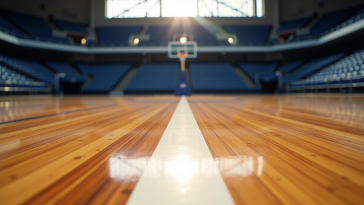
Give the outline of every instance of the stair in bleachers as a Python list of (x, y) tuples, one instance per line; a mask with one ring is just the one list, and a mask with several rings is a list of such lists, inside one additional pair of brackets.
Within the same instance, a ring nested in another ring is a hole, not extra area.
[(242, 71), (243, 70), (239, 67), (233, 67), (235, 71), (238, 75), (245, 83), (246, 84), (250, 87), (253, 87), (258, 86), (253, 82), (255, 81), (252, 81), (246, 73)]
[(280, 71), (281, 71), (281, 73), (285, 74), (289, 73), (293, 71), (297, 68), (304, 63), (304, 60), (292, 60), (294, 61), (290, 61), (284, 64)]
[(88, 83), (81, 88), (81, 91), (86, 93), (91, 92), (96, 93), (94, 92), (106, 93), (111, 91), (117, 83), (125, 74), (130, 68), (131, 64), (129, 63), (77, 63), (77, 65), (82, 72), (84, 74), (88, 75), (92, 75), (93, 77)]
[(140, 93), (167, 93), (172, 94), (175, 90), (178, 82), (179, 70), (179, 63), (152, 63), (150, 64), (142, 64), (133, 78), (125, 88), (123, 92), (127, 94)]
[(57, 73), (74, 74), (72, 75), (77, 74), (79, 73), (67, 63), (61, 62), (49, 61), (47, 61), (44, 63)]
[(190, 63), (190, 67), (192, 86), (192, 91), (195, 93), (211, 92), (215, 93), (224, 92), (222, 93), (231, 92), (256, 92), (260, 91), (260, 87), (250, 87), (242, 80), (229, 63)]
[(275, 70), (276, 72), (278, 65), (279, 67), (280, 62), (276, 61), (272, 61), (274, 62), (240, 62), (239, 65), (251, 79), (252, 81), (256, 82), (257, 75), (275, 75)]
[(135, 68), (131, 68), (124, 76), (120, 81), (119, 79), (119, 81), (114, 88), (110, 93), (112, 95), (122, 95), (124, 93), (123, 91), (125, 87), (126, 87), (133, 78), (136, 73), (137, 73), (138, 69), (139, 68), (133, 67)]

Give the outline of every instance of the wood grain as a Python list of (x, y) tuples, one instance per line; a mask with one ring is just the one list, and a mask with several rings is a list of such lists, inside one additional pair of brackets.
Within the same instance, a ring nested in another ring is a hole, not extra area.
[(200, 96), (193, 96), (189, 98), (191, 108), (208, 146), (217, 164), (227, 186), (234, 199), (236, 204), (364, 204), (364, 96), (330, 95), (291, 95), (289, 96), (236, 96), (234, 100), (220, 100), (228, 97), (209, 97), (210, 101)]
[[(212, 155), (236, 204), (364, 204), (364, 97), (359, 95), (288, 95), (286, 96), (193, 96), (188, 99), (192, 110)], [(125, 204), (144, 170), (166, 127), (180, 98), (172, 96), (158, 97), (108, 97), (104, 96), (66, 97), (50, 97), (32, 96), (30, 97), (5, 97), (0, 100), (0, 141), (0, 204)]]
[[(127, 200), (146, 166), (164, 131), (175, 109), (179, 98), (171, 96), (162, 98), (169, 100), (155, 101), (156, 98), (147, 98), (144, 102), (136, 101), (130, 98), (94, 97), (66, 97), (62, 98), (36, 97), (36, 102), (41, 102), (46, 109), (28, 113), (30, 115), (19, 114), (18, 110), (24, 109), (20, 105), (24, 106), (26, 110), (32, 110), (32, 106), (39, 107), (37, 104), (29, 103), (30, 98), (9, 98), (4, 100), (9, 104), (8, 108), (2, 108), (2, 114), (5, 109), (6, 115), (13, 117), (6, 119), (20, 121), (0, 125), (0, 204), (124, 204)], [(22, 120), (29, 117), (40, 117), (30, 120)], [(13, 102), (19, 106), (12, 106)], [(15, 112), (11, 113), (14, 107)]]

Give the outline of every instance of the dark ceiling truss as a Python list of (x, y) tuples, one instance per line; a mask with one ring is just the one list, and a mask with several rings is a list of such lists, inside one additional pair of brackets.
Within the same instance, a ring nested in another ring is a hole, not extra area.
[(223, 5), (224, 6), (228, 8), (237, 12), (241, 13), (243, 17), (247, 17), (249, 15), (244, 12), (240, 10), (242, 8), (245, 6), (247, 6), (247, 1), (242, 2), (242, 4), (240, 8), (240, 9), (236, 8), (233, 7), (229, 5), (224, 2), (218, 1), (220, 0), (215, 0), (217, 4)]
[(126, 13), (140, 5), (148, 2), (148, 0), (143, 0), (139, 2), (138, 3), (128, 9), (126, 9), (122, 12), (119, 14), (114, 16), (116, 17), (113, 18), (119, 18)]
[(147, 11), (145, 17), (148, 17), (149, 12), (157, 5), (161, 3), (161, 0), (157, 0), (155, 4)]

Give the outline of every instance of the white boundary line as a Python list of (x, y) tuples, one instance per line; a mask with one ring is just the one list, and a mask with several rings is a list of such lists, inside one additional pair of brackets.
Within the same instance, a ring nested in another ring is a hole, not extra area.
[(194, 117), (185, 96), (182, 97), (159, 143), (150, 160), (146, 169), (141, 177), (128, 201), (127, 205), (141, 205), (145, 204), (152, 205), (176, 204), (221, 205), (229, 205), (234, 203), (215, 163)]

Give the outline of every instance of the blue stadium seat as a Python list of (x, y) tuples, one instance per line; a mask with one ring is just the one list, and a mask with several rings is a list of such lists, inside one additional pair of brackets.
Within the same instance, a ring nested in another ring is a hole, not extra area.
[(287, 31), (295, 30), (303, 27), (309, 23), (312, 19), (311, 17), (305, 17), (307, 18), (303, 18), (295, 20), (289, 21), (281, 22), (279, 29), (278, 28), (277, 33), (279, 33)]
[(130, 69), (131, 63), (94, 63), (96, 64), (88, 63), (76, 63), (82, 72), (84, 74), (93, 76), (93, 78), (85, 85), (81, 88), (81, 92), (109, 92), (126, 73)]
[(164, 46), (166, 46), (169, 41), (173, 41), (174, 35), (183, 35), (181, 34), (193, 35), (193, 41), (196, 41), (200, 45), (204, 46), (205, 45), (228, 45), (228, 41), (221, 41), (217, 40), (215, 35), (210, 32), (202, 26), (198, 25), (180, 26), (182, 25), (175, 25), (171, 26), (150, 26), (145, 33), (150, 35), (149, 41), (145, 42), (141, 42), (140, 45)]
[[(219, 41), (217, 41), (216, 36), (207, 30), (203, 27), (198, 25), (193, 25), (195, 26), (186, 26), (182, 27), (182, 29), (183, 33), (190, 34), (194, 35), (193, 36), (193, 40), (197, 42), (198, 42), (199, 45), (218, 45), (219, 43)], [(224, 41), (227, 46), (228, 42), (226, 41)]]
[(330, 56), (321, 58), (317, 58), (310, 61), (304, 64), (297, 69), (293, 72), (288, 75), (283, 77), (283, 84), (285, 84), (291, 81), (294, 81), (302, 79), (315, 72), (323, 68), (324, 67), (329, 65), (340, 59), (345, 56), (345, 53), (342, 53)]
[(235, 91), (240, 92), (249, 91), (259, 91), (261, 87), (250, 87), (239, 77), (230, 64), (226, 63), (191, 63), (190, 66), (191, 76), (192, 90), (195, 92), (204, 92)]
[(0, 15), (0, 25), (1, 31), (2, 31), (15, 35), (13, 34), (22, 35), (24, 34), (21, 30), (11, 23), (2, 17)]
[(343, 84), (353, 82), (364, 82), (364, 50), (359, 50), (343, 58), (339, 61), (329, 66), (310, 76), (305, 79), (300, 81), (301, 84), (305, 84), (309, 83), (314, 84)]
[(304, 62), (304, 60), (293, 60), (295, 61), (290, 61), (284, 64), (284, 65), (281, 70), (282, 73), (288, 73), (295, 69), (296, 68)]
[(143, 26), (122, 26), (118, 27), (97, 27), (96, 29), (98, 36), (99, 44), (108, 46), (113, 45), (118, 46), (122, 45), (126, 46), (129, 45), (128, 40), (129, 42), (129, 37), (133, 34), (137, 34), (141, 31), (142, 27)]
[(69, 32), (71, 32), (83, 34), (88, 34), (88, 26), (87, 24), (71, 22), (67, 21), (58, 20), (54, 20), (54, 23), (62, 30)]
[(75, 71), (69, 64), (62, 62), (46, 61), (45, 63), (51, 68), (58, 73), (73, 74), (78, 74)]
[[(53, 37), (51, 31), (49, 27), (42, 17), (38, 16), (31, 15), (19, 13), (11, 11), (5, 10), (1, 10), (0, 12), (8, 19), (28, 34), (30, 35), (28, 38), (36, 40), (51, 42), (55, 43), (70, 44), (70, 41), (66, 38), (57, 37)], [(17, 37), (24, 37), (21, 35)]]
[(34, 81), (34, 80), (26, 76), (14, 71), (3, 65), (0, 65), (0, 80), (3, 81), (20, 82), (25, 82)]
[(133, 78), (129, 83), (124, 90), (124, 92), (130, 92), (128, 93), (139, 92), (167, 92), (174, 93), (178, 82), (179, 68), (179, 64), (175, 63), (154, 63), (152, 64), (142, 64)]
[(46, 82), (52, 85), (54, 85), (55, 81), (54, 77), (54, 73), (39, 63), (35, 61), (28, 60), (24, 60), (10, 57), (0, 56), (0, 62), (16, 70), (21, 73), (23, 73), (32, 77), (37, 80), (42, 82)]

